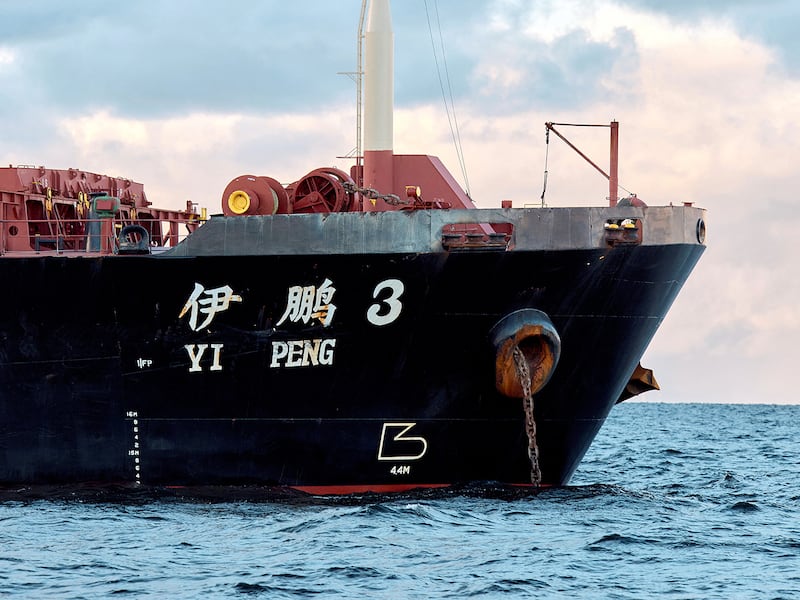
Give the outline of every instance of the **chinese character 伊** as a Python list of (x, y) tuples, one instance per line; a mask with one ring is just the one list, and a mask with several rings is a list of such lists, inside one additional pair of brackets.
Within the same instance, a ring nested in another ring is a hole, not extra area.
[[(201, 284), (195, 282), (195, 288), (179, 314), (180, 319), (190, 310), (189, 323), (192, 330), (196, 331), (209, 325), (217, 313), (227, 310), (231, 302), (242, 302), (241, 296), (234, 294), (230, 286), (226, 285), (221, 287), (206, 290)], [(199, 313), (205, 315), (204, 319), (199, 325), (197, 321)]]

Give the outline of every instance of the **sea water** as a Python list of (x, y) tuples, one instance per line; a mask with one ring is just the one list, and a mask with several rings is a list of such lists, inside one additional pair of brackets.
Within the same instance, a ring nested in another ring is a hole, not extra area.
[(0, 597), (41, 598), (464, 598), (799, 598), (800, 586), (800, 406), (624, 403), (615, 408), (568, 488), (531, 492), (512, 492), (492, 485), (392, 496), (224, 502), (166, 498), (127, 502), (79, 499), (7, 501), (0, 504)]

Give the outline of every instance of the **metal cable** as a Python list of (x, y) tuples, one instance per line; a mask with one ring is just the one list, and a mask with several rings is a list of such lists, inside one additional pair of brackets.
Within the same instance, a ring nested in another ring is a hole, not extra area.
[[(456, 114), (451, 83), (447, 66), (445, 49), (438, 9), (438, 1), (434, 0), (434, 6), (444, 68), (447, 87), (447, 93), (445, 89), (445, 82), (443, 81), (438, 59), (428, 4), (427, 0), (424, 0), (426, 15), (436, 68), (451, 134), (456, 149), (458, 161), (464, 178), (466, 195), (470, 197), (469, 183)], [(448, 104), (448, 92), (450, 98)]]

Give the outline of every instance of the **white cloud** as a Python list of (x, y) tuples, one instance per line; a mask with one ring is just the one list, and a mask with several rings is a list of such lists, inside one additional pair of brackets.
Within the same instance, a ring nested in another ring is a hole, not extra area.
[[(528, 22), (539, 24), (524, 31), (550, 42), (580, 26), (595, 40), (611, 40), (615, 26), (622, 22), (634, 35), (639, 60), (629, 103), (623, 98), (588, 102), (567, 117), (573, 122), (602, 122), (610, 117), (621, 120), (621, 182), (653, 205), (690, 200), (709, 209), (709, 248), (646, 354), (658, 376), (664, 366), (670, 384), (654, 400), (776, 401), (797, 402), (796, 394), (785, 383), (785, 373), (800, 356), (795, 346), (800, 333), (800, 286), (793, 239), (800, 223), (795, 192), (800, 186), (797, 158), (800, 154), (800, 82), (782, 70), (777, 53), (736, 31), (729, 22), (676, 24), (667, 19), (609, 3), (599, 3), (581, 19), (574, 19), (575, 2), (535, 4)], [(531, 111), (494, 118), (490, 124), (462, 132), (467, 149), (480, 147), (479, 159), (470, 163), (473, 186), (481, 190), (480, 199), (498, 191), (502, 198), (523, 191), (535, 199), (541, 187), (544, 147), (539, 137), (528, 137), (549, 117)], [(587, 203), (606, 191), (592, 169), (551, 137), (548, 201), (554, 204)], [(567, 135), (602, 165), (607, 164), (607, 137), (604, 133), (564, 130)], [(470, 115), (466, 122), (480, 121), (480, 115)], [(491, 187), (483, 187), (479, 180), (492, 181)]]
[(64, 120), (62, 126), (65, 132), (76, 145), (88, 152), (105, 144), (112, 143), (130, 147), (145, 148), (152, 145), (146, 122), (137, 120), (120, 118), (110, 115), (108, 111), (102, 111), (93, 115)]
[(84, 169), (128, 177), (144, 183), (148, 199), (156, 205), (167, 208), (181, 208), (188, 198), (216, 213), (219, 208), (219, 196), (230, 180), (243, 174), (267, 175), (288, 183), (298, 179), (314, 168), (325, 166), (348, 168), (347, 162), (333, 158), (347, 148), (346, 111), (308, 114), (286, 114), (266, 117), (235, 114), (196, 113), (180, 117), (143, 120), (117, 117), (104, 110), (75, 118), (64, 118), (59, 125), (63, 140), (58, 155), (53, 158), (56, 162), (65, 160)]
[(0, 46), (0, 67), (14, 63), (16, 59), (16, 53), (11, 49)]

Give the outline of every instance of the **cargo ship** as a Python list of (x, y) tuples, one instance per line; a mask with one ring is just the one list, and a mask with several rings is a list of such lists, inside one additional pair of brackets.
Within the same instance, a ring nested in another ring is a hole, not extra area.
[[(390, 492), (486, 481), (529, 487), (566, 485), (615, 403), (658, 385), (640, 359), (705, 247), (705, 211), (689, 204), (650, 207), (636, 197), (618, 198), (618, 123), (610, 123), (609, 197), (603, 206), (514, 208), (505, 200), (493, 208), (478, 208), (436, 156), (395, 154), (392, 148), (392, 31), (388, 0), (372, 0), (365, 24), (363, 148), (350, 171), (317, 167), (289, 185), (265, 175), (241, 175), (221, 191), (221, 213), (210, 217), (190, 203), (184, 210), (154, 209), (139, 182), (79, 170), (24, 166), (0, 168), (0, 432), (0, 488), (10, 491), (42, 486), (118, 486), (122, 489), (196, 489), (220, 486), (292, 489), (313, 494)], [(562, 136), (555, 123), (545, 128)]]

